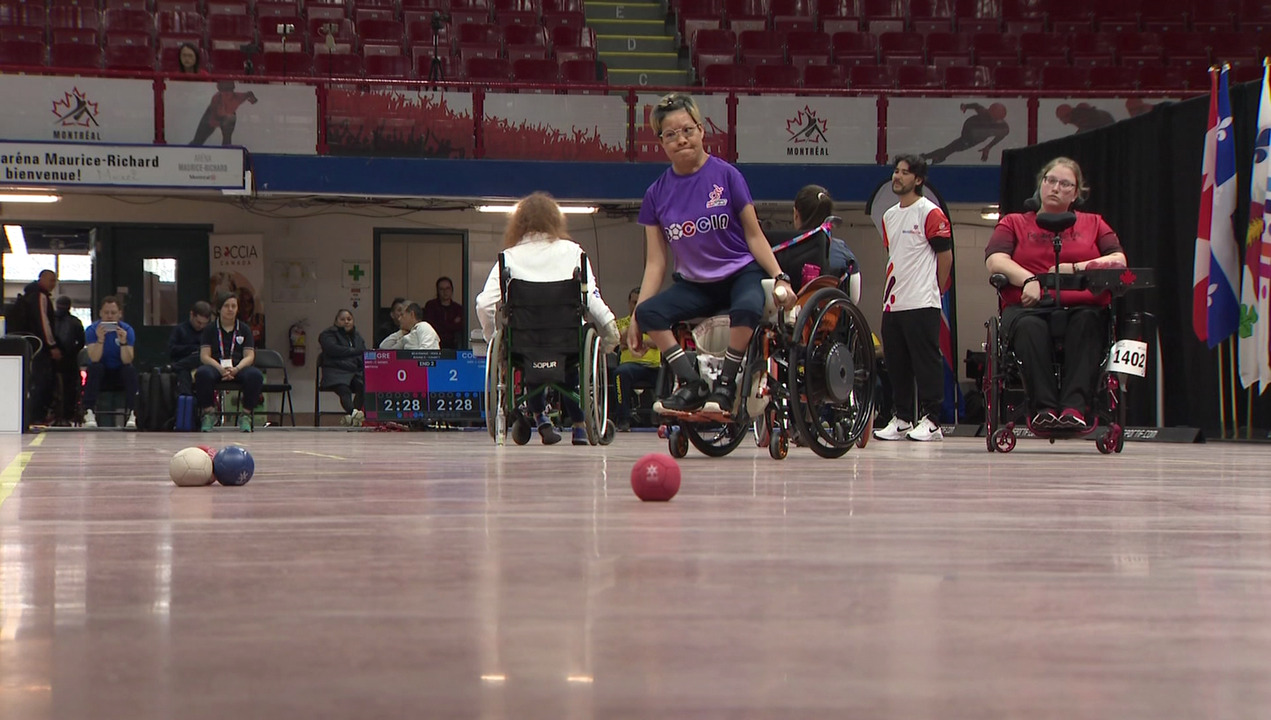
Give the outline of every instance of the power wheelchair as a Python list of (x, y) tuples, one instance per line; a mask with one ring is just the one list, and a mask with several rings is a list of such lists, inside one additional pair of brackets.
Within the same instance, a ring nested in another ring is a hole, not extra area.
[(534, 282), (510, 278), (502, 254), (499, 258), (501, 301), (496, 320), (497, 329), (488, 346), (485, 382), (487, 428), (493, 440), (501, 445), (509, 431), (517, 446), (529, 442), (533, 423), (526, 404), (536, 395), (551, 393), (580, 405), (589, 445), (608, 444), (614, 438), (615, 426), (608, 418), (608, 370), (598, 329), (584, 322), (587, 305), (587, 261), (584, 253), (572, 279), (549, 282)]
[[(773, 245), (782, 269), (797, 281), (797, 302), (789, 312), (778, 307), (773, 299), (774, 280), (764, 280), (765, 308), (741, 365), (736, 406), (728, 413), (662, 411), (659, 433), (667, 440), (671, 456), (683, 458), (691, 445), (712, 458), (728, 455), (752, 432), (758, 446), (766, 446), (772, 459), (786, 458), (792, 437), (823, 458), (840, 458), (867, 435), (873, 418), (875, 375), (872, 335), (865, 317), (844, 290), (846, 279), (824, 275), (801, 284), (805, 264), (827, 267), (830, 230), (839, 218), (830, 218), (818, 228)], [(728, 344), (729, 326), (727, 315), (677, 325), (677, 342), (694, 356), (703, 378), (712, 383), (719, 374)], [(669, 378), (670, 370), (663, 364), (662, 373)]]
[[(1036, 437), (1054, 441), (1094, 435), (1096, 449), (1103, 454), (1121, 453), (1124, 447), (1126, 416), (1125, 403), (1126, 383), (1129, 375), (1143, 376), (1146, 369), (1146, 344), (1141, 341), (1145, 313), (1127, 313), (1121, 309), (1121, 298), (1129, 290), (1154, 286), (1154, 274), (1151, 269), (1107, 268), (1068, 274), (1053, 273), (1037, 276), (1043, 290), (1079, 290), (1111, 295), (1111, 302), (1103, 312), (1107, 313), (1106, 331), (1097, 378), (1092, 388), (1091, 405), (1092, 421), (1084, 428), (1035, 427), (1032, 421), (1034, 411), (1027, 396), (1021, 363), (1003, 326), (1001, 292), (1011, 284), (1005, 275), (996, 272), (989, 280), (999, 293), (999, 314), (986, 322), (986, 362), (982, 385), (985, 401), (985, 436), (987, 452), (1007, 453), (1015, 449), (1020, 425)], [(1051, 322), (1051, 338), (1054, 355), (1052, 369), (1057, 383), (1063, 378), (1064, 340), (1057, 328), (1060, 324)], [(1056, 217), (1059, 224), (1052, 228), (1038, 222), (1043, 228), (1056, 232), (1056, 256), (1065, 213)], [(1065, 312), (1063, 307), (1050, 307), (1051, 312)]]

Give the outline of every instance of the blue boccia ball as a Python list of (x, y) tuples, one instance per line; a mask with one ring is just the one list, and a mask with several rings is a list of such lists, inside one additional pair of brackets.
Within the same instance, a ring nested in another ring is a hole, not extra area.
[(228, 486), (238, 486), (245, 485), (252, 477), (254, 473), (254, 460), (248, 450), (240, 446), (231, 445), (219, 450), (213, 460), (213, 472), (215, 477), (220, 484)]

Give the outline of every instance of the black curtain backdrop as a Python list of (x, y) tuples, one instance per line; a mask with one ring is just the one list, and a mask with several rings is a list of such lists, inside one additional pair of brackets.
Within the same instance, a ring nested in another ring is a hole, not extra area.
[[(1209, 100), (1207, 95), (1182, 102), (1161, 104), (1151, 112), (1101, 129), (1003, 153), (1001, 180), (1001, 212), (1022, 212), (1024, 201), (1034, 193), (1037, 172), (1054, 157), (1067, 156), (1079, 162), (1092, 193), (1081, 209), (1102, 214), (1121, 239), (1131, 267), (1155, 268), (1157, 288), (1132, 292), (1125, 297), (1125, 309), (1150, 311), (1156, 317), (1161, 339), (1160, 349), (1163, 366), (1165, 425), (1199, 427), (1209, 439), (1218, 437), (1219, 419), (1218, 351), (1195, 339), (1191, 321), (1193, 263), (1200, 201), (1203, 140), (1207, 125)], [(1242, 249), (1248, 217), (1250, 177), (1260, 82), (1232, 86), (1230, 92), (1237, 156), (1238, 200), (1234, 224)], [(1129, 424), (1154, 426), (1155, 379), (1151, 372), (1146, 380), (1132, 379)], [(1271, 415), (1270, 391), (1261, 397), (1254, 395), (1254, 437), (1266, 437), (1266, 424)], [(1242, 429), (1246, 415), (1246, 393), (1236, 381)], [(1230, 366), (1229, 354), (1223, 353), (1224, 366)], [(1230, 390), (1225, 391), (1224, 402), (1230, 403)]]

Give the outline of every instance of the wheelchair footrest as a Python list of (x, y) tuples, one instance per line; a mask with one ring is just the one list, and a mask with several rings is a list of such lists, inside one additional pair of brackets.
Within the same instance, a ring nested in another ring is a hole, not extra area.
[(732, 414), (727, 412), (714, 412), (706, 411), (701, 409), (689, 411), (680, 411), (663, 409), (660, 414), (666, 418), (672, 418), (685, 422), (708, 422), (727, 423), (733, 420)]

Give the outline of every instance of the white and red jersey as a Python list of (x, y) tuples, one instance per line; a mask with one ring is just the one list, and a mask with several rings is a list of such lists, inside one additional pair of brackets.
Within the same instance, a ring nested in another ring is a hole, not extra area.
[(899, 203), (886, 211), (883, 217), (883, 233), (885, 246), (889, 253), (883, 302), (883, 312), (900, 311), (924, 308), (938, 308), (942, 306), (937, 274), (936, 252), (950, 249), (952, 236), (949, 221), (938, 206), (925, 197), (921, 197), (908, 207), (902, 207)]

